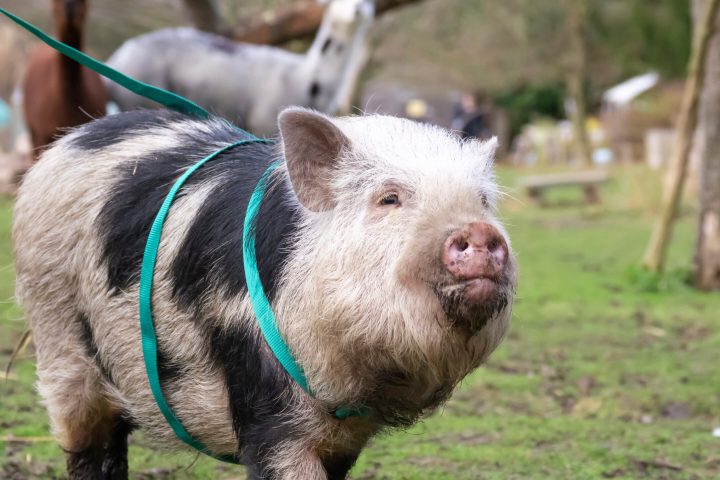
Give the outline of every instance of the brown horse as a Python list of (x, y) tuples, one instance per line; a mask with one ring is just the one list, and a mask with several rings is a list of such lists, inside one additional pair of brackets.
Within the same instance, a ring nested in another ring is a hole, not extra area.
[[(94, 117), (106, 115), (107, 93), (99, 75), (68, 58), (46, 45), (40, 45), (31, 53), (23, 80), (24, 113), (34, 149), (34, 156), (36, 160), (42, 150), (55, 139), (64, 134), (65, 129), (88, 122)], [(63, 42), (79, 50), (83, 48), (83, 29), (87, 11), (87, 0), (53, 0), (53, 12), (57, 37)]]

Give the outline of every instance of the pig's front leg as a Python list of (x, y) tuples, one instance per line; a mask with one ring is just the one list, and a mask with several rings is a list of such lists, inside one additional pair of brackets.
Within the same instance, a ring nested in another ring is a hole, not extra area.
[[(257, 457), (253, 463), (250, 459), (245, 459), (249, 480), (327, 480), (328, 476), (322, 462), (315, 452), (303, 449), (299, 451), (291, 445), (282, 444), (256, 450)], [(332, 477), (334, 478), (345, 478), (344, 477)]]
[(258, 457), (258, 461), (252, 464), (247, 463), (249, 479), (254, 480), (344, 480), (357, 459), (359, 452), (330, 454), (322, 459), (314, 449), (310, 449), (303, 445), (294, 445), (287, 443), (282, 443), (273, 447), (261, 449), (267, 453)]
[(344, 480), (357, 459), (360, 451), (352, 453), (340, 453), (334, 454), (326, 458), (323, 458), (322, 463), (327, 475), (328, 480)]

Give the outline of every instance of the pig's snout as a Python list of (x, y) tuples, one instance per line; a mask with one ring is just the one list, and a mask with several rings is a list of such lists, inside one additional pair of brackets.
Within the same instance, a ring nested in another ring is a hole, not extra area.
[(457, 325), (467, 327), (470, 332), (478, 332), (495, 315), (507, 307), (511, 299), (513, 284), (513, 271), (508, 244), (498, 229), (487, 223), (477, 222), (468, 224), (450, 234), (443, 246), (442, 261), (446, 271), (446, 283), (438, 291), (440, 301), (448, 318)]
[(467, 225), (452, 233), (445, 242), (442, 259), (445, 266), (450, 274), (459, 281), (468, 281), (478, 279), (485, 279), (494, 280), (503, 272), (507, 264), (509, 255), (507, 243), (502, 235), (495, 227), (483, 222), (475, 222)]

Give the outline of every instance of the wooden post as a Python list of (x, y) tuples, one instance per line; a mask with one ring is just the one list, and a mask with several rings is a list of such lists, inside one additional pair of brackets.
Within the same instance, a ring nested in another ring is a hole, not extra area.
[(570, 0), (566, 2), (567, 16), (567, 27), (570, 40), (570, 46), (571, 54), (566, 83), (569, 95), (572, 101), (574, 109), (570, 114), (573, 130), (575, 156), (581, 165), (588, 166), (592, 164), (592, 149), (586, 127), (587, 110), (585, 90), (585, 83), (587, 79), (587, 64), (588, 34), (587, 30), (588, 14), (588, 0)]
[[(705, 74), (705, 82), (700, 98), (698, 135), (701, 152), (701, 162), (699, 176), (699, 214), (697, 230), (697, 239), (693, 269), (694, 285), (701, 290), (720, 290), (720, 79), (720, 34), (716, 29), (710, 44)], [(706, 0), (694, 0), (695, 12), (701, 12)], [(717, 29), (720, 23), (720, 19), (716, 18), (714, 27)]]
[(720, 0), (708, 0), (701, 20), (696, 25), (693, 47), (678, 125), (678, 136), (665, 182), (660, 214), (656, 222), (642, 263), (649, 271), (658, 272), (663, 270), (673, 225), (682, 193), (682, 189), (686, 176), (693, 135), (697, 124), (699, 96), (703, 85), (708, 48), (714, 29), (715, 21), (720, 4)]

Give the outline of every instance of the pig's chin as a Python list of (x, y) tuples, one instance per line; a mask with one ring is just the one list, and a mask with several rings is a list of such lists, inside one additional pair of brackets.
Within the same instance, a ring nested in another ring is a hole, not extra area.
[(448, 321), (455, 326), (472, 334), (480, 331), (491, 320), (503, 311), (509, 305), (511, 294), (510, 282), (503, 278), (492, 279), (482, 277), (455, 283), (438, 284), (434, 289)]

